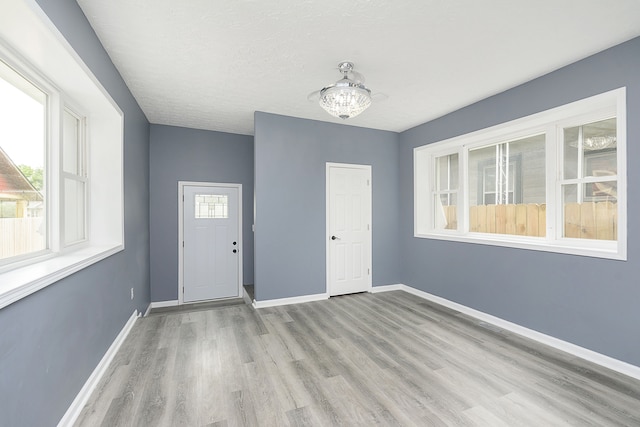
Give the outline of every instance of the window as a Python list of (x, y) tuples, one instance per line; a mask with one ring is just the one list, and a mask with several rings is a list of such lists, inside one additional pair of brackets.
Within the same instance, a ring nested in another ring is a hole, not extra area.
[(563, 236), (568, 238), (610, 240), (617, 240), (617, 139), (616, 118), (604, 120), (563, 129), (563, 178), (560, 183), (564, 215), (563, 228)]
[(64, 244), (68, 245), (85, 241), (86, 232), (85, 228), (86, 222), (86, 205), (88, 181), (88, 176), (85, 159), (85, 127), (86, 119), (74, 113), (66, 108), (63, 113), (62, 164), (62, 172), (64, 183), (63, 190)]
[(539, 227), (540, 222), (539, 217), (529, 216), (524, 222), (522, 217), (517, 216), (518, 206), (535, 209), (546, 201), (545, 150), (545, 134), (539, 134), (497, 143), (486, 146), (470, 149), (468, 153), (469, 189), (479, 187), (481, 191), (476, 192), (470, 191), (467, 203), (469, 211), (469, 231), (498, 234), (537, 236), (544, 236), (545, 229)]
[(521, 119), (452, 139), (418, 147), (414, 151), (415, 173), (415, 237), (454, 240), (626, 260), (626, 209), (624, 173), (625, 157), (625, 89), (613, 91)]
[(435, 229), (457, 229), (457, 214), (458, 180), (458, 154), (452, 154), (450, 155), (442, 156), (435, 159), (435, 176), (436, 182), (433, 200), (434, 200), (433, 225)]
[(45, 152), (48, 96), (45, 92), (0, 60), (0, 247), (0, 265), (5, 264), (13, 259), (20, 259), (32, 254), (36, 254), (48, 248), (45, 179), (47, 171)]
[(0, 15), (0, 297), (1, 308), (119, 251), (124, 248), (123, 187), (123, 113), (65, 40), (35, 4), (28, 2), (17, 2)]
[[(0, 265), (10, 265), (18, 261), (86, 241), (86, 207), (88, 175), (85, 159), (85, 118), (56, 101), (62, 98), (62, 94), (33, 74), (20, 73), (0, 58), (0, 200), (3, 206), (0, 224)], [(57, 140), (54, 129), (62, 129), (61, 145)]]
[(228, 218), (228, 195), (195, 194), (195, 218), (200, 219), (224, 219)]

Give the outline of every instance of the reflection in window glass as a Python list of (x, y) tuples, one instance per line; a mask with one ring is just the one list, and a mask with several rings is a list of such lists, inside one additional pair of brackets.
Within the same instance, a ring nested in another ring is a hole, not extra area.
[(608, 240), (617, 240), (617, 131), (615, 118), (609, 119), (564, 129), (563, 166), (563, 176), (562, 189), (564, 210), (563, 237), (570, 238)]
[(564, 129), (564, 179), (572, 179), (608, 175), (612, 176), (617, 174), (616, 153), (617, 144), (616, 119), (612, 118), (588, 124)]
[(542, 237), (546, 236), (546, 176), (545, 135), (537, 135), (529, 137), (469, 150), (468, 174), (469, 178), (469, 230), (474, 232)]
[(436, 187), (433, 200), (434, 212), (433, 211), (434, 225), (434, 229), (449, 229), (454, 230), (458, 228), (457, 217), (457, 204), (458, 182), (458, 153), (439, 157), (435, 159), (435, 169)]
[(205, 194), (203, 195), (195, 195), (195, 218), (208, 219), (223, 219), (228, 218), (228, 195), (213, 195)]
[(47, 248), (46, 228), (45, 189), (45, 136), (46, 94), (40, 90), (0, 60), (0, 259), (4, 259), (36, 252)]

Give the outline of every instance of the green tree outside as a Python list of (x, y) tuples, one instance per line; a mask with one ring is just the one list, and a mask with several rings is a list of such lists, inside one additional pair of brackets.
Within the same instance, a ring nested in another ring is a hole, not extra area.
[(43, 168), (33, 168), (30, 166), (21, 164), (23, 165), (18, 165), (18, 167), (23, 174), (29, 181), (34, 187), (37, 191), (42, 191), (43, 187)]

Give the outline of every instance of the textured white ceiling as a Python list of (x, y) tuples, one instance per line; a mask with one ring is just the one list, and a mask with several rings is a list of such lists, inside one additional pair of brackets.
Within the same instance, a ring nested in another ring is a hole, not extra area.
[[(259, 111), (385, 130), (402, 131), (519, 84), (624, 41), (640, 35), (640, 0), (407, 0), (389, 1), (357, 0), (77, 0), (127, 84), (151, 123), (253, 135), (253, 112)], [(371, 90), (389, 96), (386, 101), (375, 103), (358, 117), (344, 121), (332, 118), (316, 104), (308, 101), (306, 95), (340, 79), (336, 64), (343, 60), (352, 60)]]

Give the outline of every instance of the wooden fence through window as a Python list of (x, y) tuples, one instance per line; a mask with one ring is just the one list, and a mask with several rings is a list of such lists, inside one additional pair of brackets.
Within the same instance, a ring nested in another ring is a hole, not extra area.
[[(511, 204), (509, 205), (482, 205), (470, 207), (469, 218), (470, 232), (531, 236), (542, 237), (546, 236), (546, 204)], [(611, 240), (617, 240), (617, 204), (607, 201), (599, 202), (571, 203), (565, 204), (565, 237), (572, 238)], [(457, 206), (444, 206), (444, 213), (447, 223), (446, 229), (457, 229)]]
[(46, 247), (45, 240), (43, 223), (44, 217), (28, 217), (26, 218), (0, 218), (0, 259), (42, 250)]

